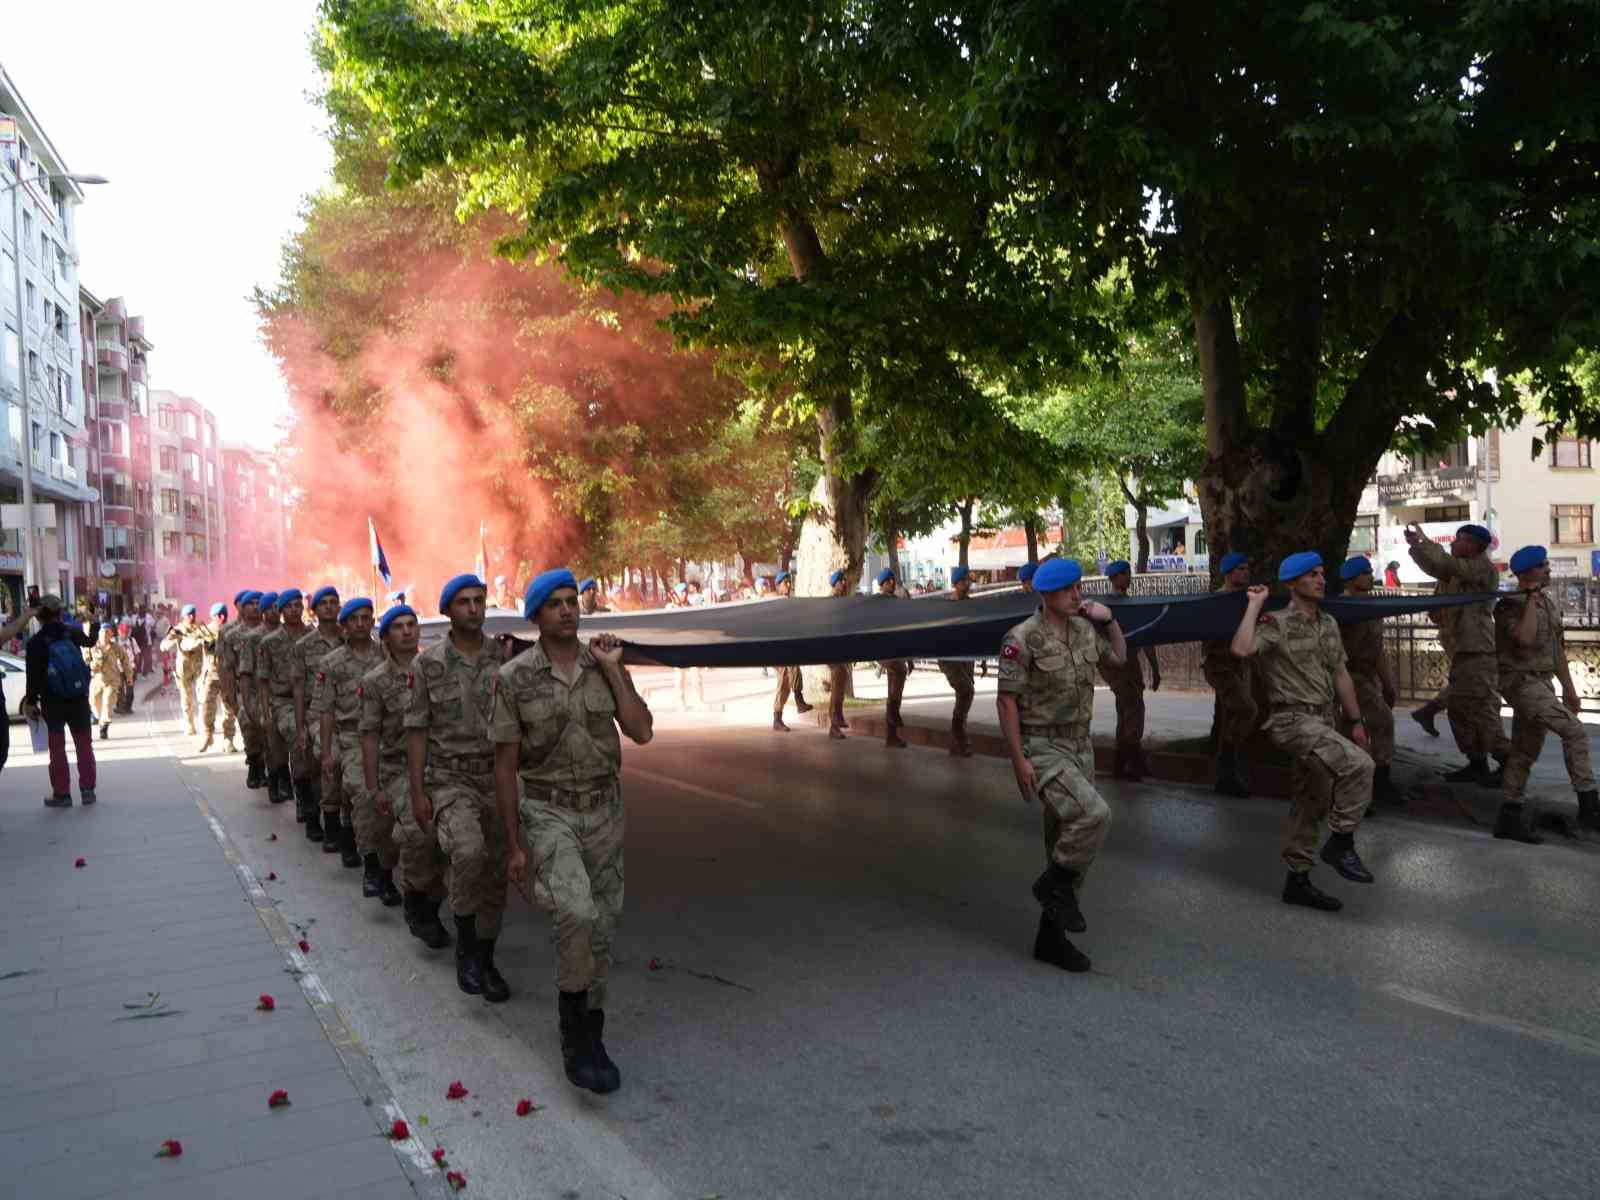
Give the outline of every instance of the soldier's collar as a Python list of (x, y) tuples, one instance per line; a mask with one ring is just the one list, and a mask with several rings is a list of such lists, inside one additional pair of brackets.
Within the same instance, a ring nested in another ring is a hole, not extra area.
[[(533, 660), (530, 665), (537, 670), (554, 672), (554, 667), (540, 640), (535, 642), (530, 652)], [(598, 662), (593, 656), (586, 642), (580, 642), (580, 649), (577, 661), (578, 669), (593, 668)]]

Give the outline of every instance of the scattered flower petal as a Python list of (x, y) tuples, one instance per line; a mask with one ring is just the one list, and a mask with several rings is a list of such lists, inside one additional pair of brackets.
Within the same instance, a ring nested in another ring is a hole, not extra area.
[(270, 833), (268, 841), (277, 841), (279, 836), (275, 833)]
[(309, 953), (310, 947), (309, 942), (302, 938), (298, 943), (299, 950), (303, 953)]
[(403, 1119), (398, 1119), (393, 1122), (390, 1131), (390, 1137), (394, 1140), (400, 1141), (409, 1139), (411, 1135), (407, 1124)]
[(441, 1147), (436, 1147), (432, 1152), (432, 1158), (436, 1165), (442, 1167), (446, 1165), (446, 1151)]
[(275, 872), (269, 872), (267, 877), (268, 881), (277, 881), (278, 877)]
[(454, 1171), (449, 1171), (446, 1175), (446, 1182), (456, 1191), (463, 1191), (466, 1187), (466, 1181), (464, 1177), (461, 1173)]
[(653, 971), (659, 971), (665, 964), (658, 958), (652, 958), (650, 961), (650, 969)]
[(80, 857), (75, 860), (74, 865), (75, 869), (81, 869), (86, 867), (86, 858)]
[(261, 994), (258, 999), (257, 1009), (261, 1011), (270, 1012), (275, 1010), (275, 1000), (270, 994)]
[(460, 1100), (465, 1098), (470, 1093), (459, 1080), (451, 1083), (447, 1091), (447, 1099), (454, 1100)]
[(181, 1143), (178, 1139), (166, 1139), (161, 1143), (161, 1147), (156, 1153), (155, 1157), (176, 1157), (181, 1155), (183, 1151)]
[(274, 1108), (286, 1106), (290, 1104), (289, 1096), (286, 1090), (279, 1089), (272, 1092), (269, 1098), (269, 1108)]
[(537, 1111), (537, 1106), (534, 1105), (531, 1100), (525, 1098), (518, 1100), (515, 1110), (517, 1117), (525, 1117)]

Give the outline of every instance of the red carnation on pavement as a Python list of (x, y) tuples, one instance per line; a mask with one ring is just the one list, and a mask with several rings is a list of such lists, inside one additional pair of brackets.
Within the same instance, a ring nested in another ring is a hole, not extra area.
[(650, 971), (658, 971), (662, 969), (664, 965), (660, 959), (652, 957), (647, 964)]
[(390, 1131), (390, 1137), (394, 1140), (408, 1140), (411, 1136), (409, 1128), (406, 1122), (402, 1119), (398, 1119), (393, 1122)]
[(466, 1181), (463, 1175), (455, 1171), (451, 1171), (446, 1174), (446, 1180), (452, 1189), (459, 1192), (466, 1188)]
[(517, 1117), (524, 1117), (529, 1115), (536, 1111), (536, 1107), (528, 1098), (518, 1100), (515, 1109)]
[(298, 943), (299, 950), (303, 953), (309, 953), (310, 947), (309, 942), (302, 938)]
[(433, 1160), (437, 1166), (444, 1166), (446, 1163), (446, 1151), (441, 1147), (437, 1147), (431, 1152)]
[(272, 1092), (269, 1098), (269, 1108), (274, 1108), (286, 1106), (290, 1104), (289, 1096), (286, 1090), (279, 1089)]
[(276, 881), (278, 877), (275, 872), (269, 872), (268, 877), (268, 881)]
[(470, 1093), (459, 1080), (451, 1083), (448, 1088), (447, 1093), (447, 1099), (454, 1100), (460, 1100), (465, 1098)]
[(270, 1012), (275, 1011), (275, 1002), (273, 997), (268, 994), (261, 994), (258, 999), (257, 1009), (261, 1011)]
[(75, 869), (81, 869), (86, 867), (86, 858), (80, 857), (75, 860), (74, 865)]
[(161, 1147), (156, 1153), (155, 1157), (176, 1157), (183, 1153), (181, 1142), (176, 1139), (168, 1139), (161, 1142)]
[(275, 833), (270, 833), (268, 841), (277, 841), (279, 836)]

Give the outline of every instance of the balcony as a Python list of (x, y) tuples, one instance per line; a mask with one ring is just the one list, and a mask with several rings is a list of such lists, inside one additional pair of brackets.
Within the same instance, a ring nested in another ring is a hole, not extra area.
[(102, 343), (97, 346), (96, 356), (98, 364), (104, 370), (120, 372), (126, 372), (128, 368), (128, 356), (125, 350), (116, 346)]
[(119, 297), (106, 301), (100, 314), (100, 319), (110, 322), (120, 323), (128, 321), (124, 299)]
[(129, 340), (143, 339), (145, 335), (145, 318), (141, 316), (134, 316), (126, 319), (126, 335)]
[(134, 382), (143, 383), (147, 381), (147, 367), (144, 358), (134, 358), (131, 364), (130, 371), (131, 377)]
[(1391, 475), (1379, 475), (1374, 478), (1379, 503), (1387, 507), (1459, 503), (1470, 500), (1483, 473), (1478, 466), (1469, 466), (1414, 470)]
[(100, 420), (126, 421), (128, 417), (128, 406), (126, 402), (120, 399), (107, 399), (101, 398), (98, 405), (98, 416)]

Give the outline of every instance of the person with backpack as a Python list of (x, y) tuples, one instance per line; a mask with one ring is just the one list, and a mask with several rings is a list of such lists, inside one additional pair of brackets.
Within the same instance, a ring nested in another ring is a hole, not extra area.
[(89, 701), (91, 672), (82, 650), (92, 647), (98, 636), (99, 622), (95, 620), (87, 633), (62, 621), (63, 602), (59, 596), (47, 594), (39, 599), (37, 616), (41, 629), (28, 640), (25, 650), (26, 688), (21, 707), (30, 720), (42, 716), (48, 729), (49, 773), (52, 794), (43, 800), (46, 807), (63, 808), (71, 806), (70, 778), (65, 749), (65, 733), (69, 728), (73, 737), (82, 803), (86, 806), (95, 804), (96, 766), (92, 737), (94, 723)]

